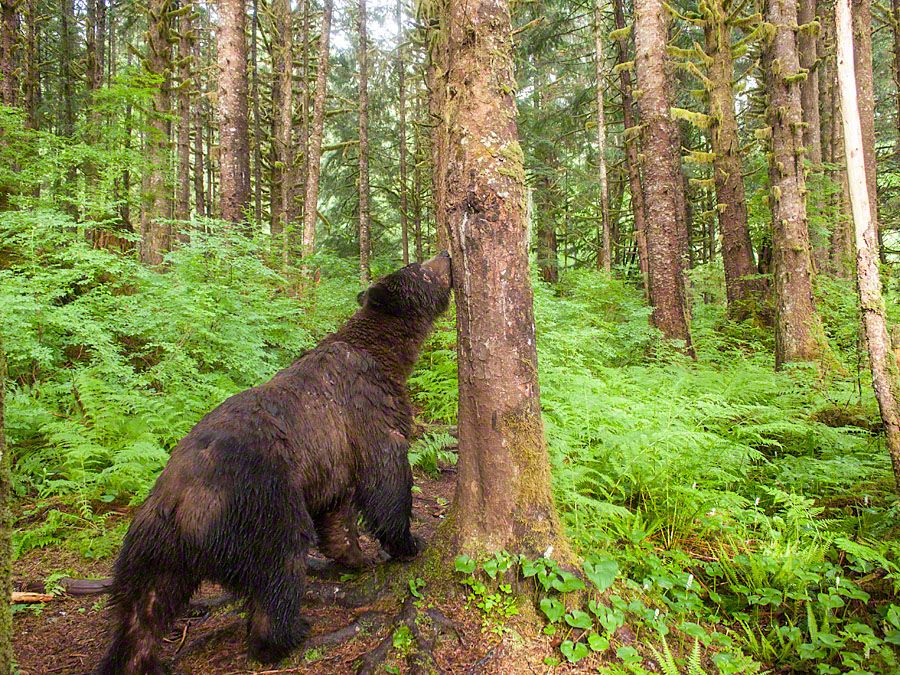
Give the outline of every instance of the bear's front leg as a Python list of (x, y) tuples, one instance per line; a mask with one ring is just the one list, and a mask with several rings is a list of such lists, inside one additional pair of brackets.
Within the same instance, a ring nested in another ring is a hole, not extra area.
[(386, 552), (392, 557), (409, 561), (416, 556), (423, 547), (411, 533), (410, 522), (412, 511), (412, 474), (408, 459), (408, 444), (403, 436), (396, 432), (390, 432), (376, 447), (370, 465), (360, 478), (355, 491), (354, 500), (368, 529), (379, 541)]

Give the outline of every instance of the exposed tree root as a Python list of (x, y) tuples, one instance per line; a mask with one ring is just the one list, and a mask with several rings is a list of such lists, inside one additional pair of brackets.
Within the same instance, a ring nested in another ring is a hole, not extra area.
[(311, 637), (304, 645), (305, 650), (320, 647), (328, 647), (344, 643), (352, 639), (362, 632), (379, 628), (384, 624), (388, 617), (384, 612), (367, 611), (362, 613), (350, 624), (336, 631)]
[(387, 635), (370, 651), (361, 657), (356, 675), (371, 675), (380, 671), (383, 664), (387, 659), (394, 644), (394, 637), (398, 629), (406, 626), (411, 637), (411, 644), (401, 649), (406, 652), (405, 659), (411, 673), (443, 673), (435, 659), (434, 653), (440, 638), (449, 633), (461, 641), (459, 634), (450, 619), (437, 609), (431, 608), (420, 611), (416, 606), (414, 597), (410, 596), (404, 602), (402, 608), (389, 627)]

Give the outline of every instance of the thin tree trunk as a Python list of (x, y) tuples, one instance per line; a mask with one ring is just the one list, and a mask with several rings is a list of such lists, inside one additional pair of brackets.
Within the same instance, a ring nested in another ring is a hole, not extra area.
[(245, 211), (250, 201), (250, 158), (248, 132), (248, 105), (247, 48), (245, 32), (246, 16), (244, 0), (217, 0), (220, 22), (217, 33), (219, 139), (219, 150), (221, 218), (232, 223), (246, 223)]
[(879, 244), (878, 251), (881, 262), (886, 263), (883, 247), (881, 241), (877, 196), (877, 168), (875, 142), (875, 97), (872, 58), (872, 28), (870, 0), (853, 0), (852, 15), (854, 37), (853, 44), (861, 128), (866, 170), (867, 191), (870, 204), (870, 212), (875, 226)]
[(820, 170), (822, 162), (821, 128), (819, 112), (819, 76), (817, 47), (816, 10), (816, 0), (799, 0), (798, 21), (805, 28), (799, 29), (797, 33), (800, 67), (807, 71), (806, 77), (801, 83), (801, 103), (804, 124), (803, 138), (809, 160), (816, 171)]
[(532, 292), (529, 276), (523, 159), (517, 136), (510, 15), (506, 0), (477, 0), (449, 3), (449, 97), (444, 100), (449, 133), (448, 200), (457, 318), (459, 362), (459, 473), (453, 519), (454, 549), (480, 555), (502, 550), (540, 555), (561, 547), (562, 533), (551, 496), (549, 463), (540, 410)]
[(606, 81), (604, 59), (602, 13), (602, 0), (596, 0), (594, 26), (596, 93), (597, 117), (598, 163), (600, 190), (601, 216), (601, 244), (598, 259), (598, 267), (610, 273), (612, 264), (610, 236), (609, 192), (607, 174), (606, 151), (606, 128), (604, 104), (604, 92), (606, 85)]
[(727, 0), (710, 0), (704, 24), (706, 51), (709, 58), (707, 87), (711, 120), (710, 143), (714, 154), (713, 170), (716, 193), (716, 206), (723, 247), (722, 253), (729, 312), (734, 316), (741, 316), (750, 309), (749, 305), (764, 288), (760, 280), (751, 278), (756, 274), (750, 237), (737, 118), (735, 113), (733, 84), (734, 74), (730, 26), (726, 21), (731, 3)]
[(190, 194), (191, 190), (190, 177), (191, 149), (190, 141), (191, 131), (191, 93), (193, 88), (192, 59), (193, 52), (192, 47), (193, 34), (192, 19), (193, 6), (187, 6), (179, 16), (178, 69), (179, 88), (177, 94), (178, 118), (178, 138), (177, 155), (178, 159), (175, 216), (177, 220), (185, 221), (190, 219)]
[[(251, 182), (253, 195), (254, 213), (254, 226), (259, 227), (262, 221), (262, 161), (261, 150), (262, 140), (259, 83), (258, 53), (259, 13), (259, 0), (252, 0), (252, 13), (250, 51), (250, 70), (251, 74), (250, 89), (251, 106), (253, 122), (253, 133), (252, 146), (253, 158)], [(273, 82), (273, 99), (277, 97), (278, 83), (277, 77)], [(273, 100), (273, 119), (277, 118), (277, 102)], [(274, 201), (280, 201), (280, 195), (272, 195), (272, 209), (275, 210)]]
[(359, 139), (359, 175), (358, 179), (359, 197), (358, 206), (359, 228), (359, 265), (361, 281), (365, 284), (370, 280), (369, 257), (370, 249), (369, 178), (368, 117), (368, 48), (366, 26), (366, 7), (365, 0), (358, 0), (358, 8), (357, 25), (359, 42), (358, 47)]
[[(289, 222), (297, 222), (304, 217), (302, 211), (309, 170), (308, 158), (310, 97), (309, 92), (309, 46), (310, 6), (311, 0), (302, 0), (302, 18), (300, 42), (302, 52), (299, 95), (300, 121), (298, 132), (298, 150), (295, 157), (295, 174), (296, 178), (293, 182), (294, 193), (292, 197), (289, 218)], [(286, 238), (285, 243), (288, 247), (285, 254), (289, 256), (290, 248), (290, 241)]]
[(329, 38), (334, 0), (324, 0), (322, 21), (318, 52), (319, 54), (314, 99), (313, 104), (314, 108), (311, 133), (309, 139), (307, 151), (308, 155), (306, 189), (304, 204), (304, 225), (302, 247), (302, 257), (312, 256), (315, 251), (318, 191), (320, 172), (321, 150), (324, 126), (327, 78), (329, 62)]
[(669, 16), (662, 0), (636, 0), (634, 26), (636, 52), (635, 66), (638, 86), (643, 93), (638, 101), (644, 132), (642, 148), (644, 159), (643, 168), (647, 231), (649, 291), (653, 323), (667, 338), (683, 341), (687, 352), (692, 352), (683, 270), (683, 186), (680, 159), (679, 132), (670, 113), (669, 91), (670, 87), (666, 51)]
[(16, 53), (18, 26), (18, 0), (0, 0), (0, 104), (11, 107), (17, 104), (18, 93), (18, 71)]
[(400, 185), (399, 183), (402, 258), (404, 265), (409, 264), (408, 204), (408, 178), (407, 155), (406, 126), (406, 99), (405, 64), (403, 56), (403, 51), (405, 36), (403, 25), (402, 0), (396, 0), (395, 13), (398, 31), (397, 57), (398, 89), (398, 129)]
[(273, 152), (271, 190), (271, 232), (273, 236), (281, 235), (287, 237), (288, 223), (293, 187), (291, 183), (293, 162), (292, 151), (293, 101), (293, 63), (292, 16), (290, 0), (274, 0), (272, 7), (277, 33), (273, 46), (275, 60), (272, 102), (273, 114)]
[(147, 53), (144, 59), (144, 65), (149, 75), (160, 80), (153, 98), (153, 106), (148, 125), (147, 144), (148, 174), (145, 174), (141, 216), (141, 259), (145, 264), (156, 265), (162, 263), (164, 254), (172, 249), (172, 227), (167, 221), (172, 218), (172, 187), (168, 170), (171, 150), (171, 125), (169, 121), (171, 110), (171, 75), (172, 65), (171, 18), (172, 8), (170, 0), (154, 0), (149, 6), (149, 26), (147, 34)]
[[(639, 263), (645, 291), (649, 288), (648, 283), (648, 256), (646, 236), (646, 215), (644, 193), (640, 172), (639, 151), (639, 136), (634, 118), (634, 107), (630, 69), (621, 67), (619, 73), (622, 100), (624, 132), (623, 136), (625, 161), (629, 184), (630, 198), (634, 223), (635, 240), (638, 252)], [(620, 66), (628, 62), (628, 46), (624, 34), (620, 32), (617, 41), (617, 61)], [(614, 13), (616, 29), (621, 32), (625, 27), (623, 0), (614, 0)]]
[(841, 102), (844, 124), (844, 145), (847, 162), (856, 247), (856, 264), (858, 288), (875, 395), (879, 405), (896, 484), (896, 490), (900, 495), (900, 374), (891, 347), (891, 341), (887, 326), (879, 269), (876, 221), (870, 210), (871, 203), (864, 150), (864, 142), (856, 89), (855, 54), (860, 52), (855, 49), (851, 18), (851, 0), (837, 0), (836, 14), (838, 61), (838, 74), (841, 91)]
[[(448, 96), (447, 85), (448, 64), (446, 26), (438, 28), (432, 25), (429, 28), (429, 62), (427, 72), (427, 83), (429, 91), (429, 106), (431, 129), (432, 198), (435, 228), (435, 237), (438, 250), (446, 250), (448, 244), (447, 219), (447, 166), (449, 149), (447, 121), (444, 117), (445, 102)], [(435, 11), (440, 18), (448, 15), (447, 0), (438, 0)]]
[(895, 97), (896, 135), (894, 149), (894, 155), (900, 157), (900, 0), (891, 0), (891, 25), (893, 36), (893, 76), (895, 91)]
[(26, 14), (25, 20), (26, 26), (24, 57), (25, 65), (24, 92), (25, 100), (26, 124), (28, 128), (35, 129), (39, 128), (38, 110), (40, 98), (40, 69), (38, 49), (39, 29), (38, 23), (39, 19), (38, 14), (37, 0), (25, 0)]
[[(203, 124), (202, 109), (205, 104), (205, 98), (203, 86), (198, 73), (198, 95), (193, 112), (194, 142), (193, 146), (194, 164), (193, 170), (194, 188), (194, 199), (197, 216), (202, 218), (207, 215), (206, 206), (206, 197), (204, 183), (205, 176), (203, 138)], [(200, 61), (200, 45), (199, 36), (191, 42), (194, 62), (199, 69)]]
[(775, 346), (776, 368), (788, 362), (817, 360), (821, 356), (824, 345), (824, 335), (813, 297), (813, 273), (806, 214), (801, 102), (798, 78), (799, 66), (795, 30), (797, 19), (797, 0), (767, 0), (766, 19), (774, 28), (774, 35), (764, 51), (764, 65), (768, 94), (768, 116), (772, 131), (769, 175), (772, 192), (774, 284), (776, 309)]
[(60, 76), (62, 80), (62, 89), (63, 97), (62, 106), (61, 131), (63, 136), (72, 137), (74, 133), (75, 119), (75, 107), (74, 94), (72, 86), (75, 78), (71, 68), (74, 56), (74, 42), (75, 38), (74, 0), (61, 0), (61, 15), (59, 52), (60, 62)]
[[(423, 210), (421, 165), (425, 160), (421, 136), (421, 124), (418, 120), (414, 125), (414, 143), (413, 156), (414, 160), (413, 175), (413, 223), (415, 246), (415, 260), (420, 263), (424, 261), (423, 248)], [(416, 109), (421, 109), (421, 103), (419, 97), (415, 97), (419, 104)]]

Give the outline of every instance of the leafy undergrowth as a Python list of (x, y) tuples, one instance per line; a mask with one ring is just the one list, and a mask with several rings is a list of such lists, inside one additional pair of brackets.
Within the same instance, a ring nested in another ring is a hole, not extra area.
[[(602, 652), (606, 666), (638, 672), (643, 667), (606, 623), (620, 617), (648, 632), (658, 662), (692, 670), (694, 649), (703, 650), (703, 667), (732, 673), (771, 669), (817, 672), (887, 672), (897, 668), (900, 608), (896, 600), (900, 546), (890, 468), (859, 342), (855, 295), (849, 283), (822, 278), (819, 301), (835, 358), (825, 373), (805, 366), (774, 373), (771, 329), (727, 320), (720, 304), (703, 304), (702, 298), (720, 298), (719, 279), (702, 271), (696, 274), (693, 329), (699, 359), (695, 363), (664, 343), (648, 323), (649, 311), (638, 289), (594, 272), (568, 272), (554, 288), (535, 282), (542, 402), (554, 473), (554, 493), (571, 538), (586, 559), (616, 567), (612, 584), (576, 610), (543, 603), (565, 662)], [(6, 427), (15, 460), (14, 486), (18, 500), (17, 551), (58, 544), (95, 558), (109, 555), (123, 534), (122, 511), (144, 497), (174, 444), (209, 409), (234, 392), (263, 381), (351, 313), (358, 288), (352, 264), (323, 258), (316, 290), (298, 288), (297, 273), (277, 274), (267, 264), (267, 244), (236, 237), (215, 223), (170, 257), (166, 274), (146, 269), (130, 258), (89, 248), (77, 226), (57, 213), (0, 213), (0, 320), (17, 339), (6, 343), (11, 380)], [(455, 331), (449, 315), (429, 340), (410, 385), (423, 419), (447, 425), (456, 421)], [(426, 473), (451, 459), (452, 438), (437, 430), (414, 447), (410, 459)], [(509, 609), (502, 596), (478, 601)], [(897, 301), (887, 303), (897, 322)]]

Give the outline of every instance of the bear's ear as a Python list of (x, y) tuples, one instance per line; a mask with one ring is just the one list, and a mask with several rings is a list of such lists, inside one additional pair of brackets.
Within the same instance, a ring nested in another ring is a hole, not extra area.
[(356, 299), (360, 307), (364, 306), (366, 298), (367, 293), (368, 292), (364, 290), (359, 292)]
[(391, 291), (385, 286), (383, 282), (379, 282), (369, 288), (365, 293), (365, 299), (366, 306), (376, 310), (388, 313), (393, 313), (393, 303)]

